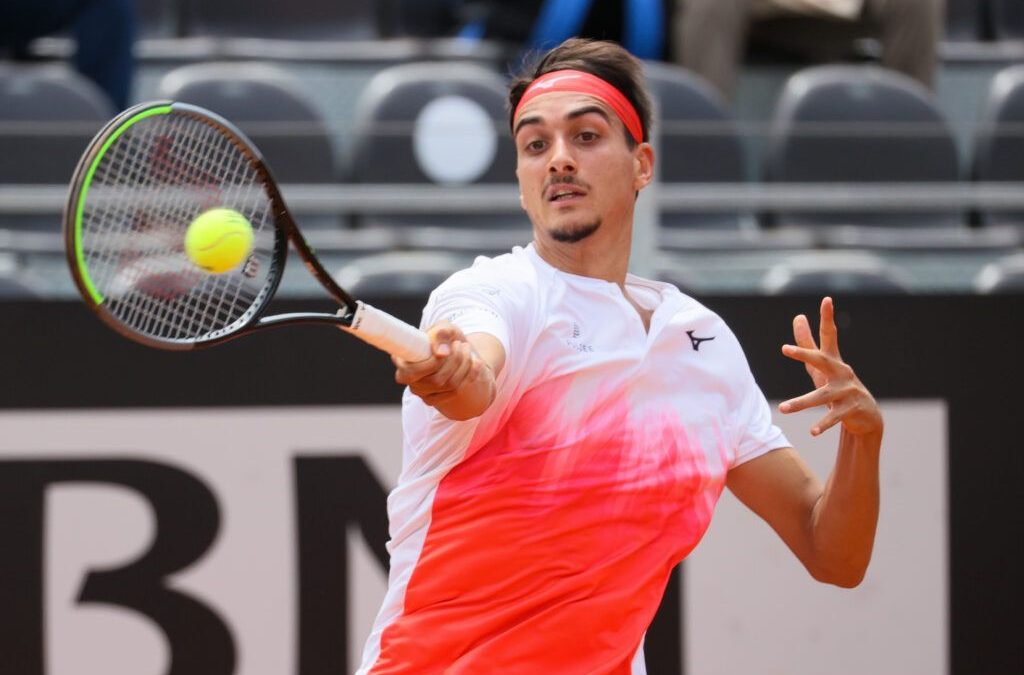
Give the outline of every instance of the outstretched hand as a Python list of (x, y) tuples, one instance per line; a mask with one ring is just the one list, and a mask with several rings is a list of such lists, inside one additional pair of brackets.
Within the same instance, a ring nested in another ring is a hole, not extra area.
[(796, 345), (784, 345), (781, 350), (785, 356), (803, 363), (816, 389), (802, 396), (783, 402), (779, 407), (780, 411), (787, 414), (819, 406), (827, 406), (828, 412), (811, 428), (811, 435), (818, 436), (839, 422), (848, 433), (858, 436), (880, 433), (883, 426), (882, 417), (877, 403), (850, 366), (843, 361), (839, 351), (832, 298), (827, 297), (821, 302), (819, 331), (820, 347), (816, 343), (806, 316), (801, 314), (794, 318), (793, 326)]

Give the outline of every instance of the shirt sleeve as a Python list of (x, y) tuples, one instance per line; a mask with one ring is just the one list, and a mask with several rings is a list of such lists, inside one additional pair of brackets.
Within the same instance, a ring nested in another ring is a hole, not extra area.
[(738, 355), (734, 391), (736, 398), (733, 416), (736, 434), (735, 453), (730, 468), (740, 465), (772, 450), (790, 446), (789, 441), (780, 429), (773, 423), (771, 409), (763, 393), (757, 384), (742, 349), (736, 341)]
[(464, 334), (488, 333), (500, 341), (507, 355), (513, 338), (508, 308), (504, 306), (505, 291), (491, 279), (485, 281), (471, 268), (455, 274), (433, 292), (423, 312), (421, 328), (426, 329), (440, 320), (447, 320), (461, 329)]

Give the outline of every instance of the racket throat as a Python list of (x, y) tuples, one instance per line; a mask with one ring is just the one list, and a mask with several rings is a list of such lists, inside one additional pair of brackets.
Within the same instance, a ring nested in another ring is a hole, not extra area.
[(334, 316), (340, 325), (344, 328), (350, 328), (354, 323), (358, 309), (355, 312), (348, 308), (343, 308), (338, 310)]

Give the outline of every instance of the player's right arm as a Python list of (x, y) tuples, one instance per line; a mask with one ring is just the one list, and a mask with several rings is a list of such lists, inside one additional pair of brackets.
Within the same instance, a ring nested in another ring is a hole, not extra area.
[(483, 414), (495, 399), (497, 388), (497, 379), (505, 361), (505, 350), (500, 341), (489, 333), (479, 332), (466, 335), (456, 326), (446, 321), (440, 321), (426, 330), (431, 343), (432, 355), (428, 359), (415, 363), (392, 357), (396, 368), (396, 381), (409, 387), (414, 394), (452, 420), (468, 420)]

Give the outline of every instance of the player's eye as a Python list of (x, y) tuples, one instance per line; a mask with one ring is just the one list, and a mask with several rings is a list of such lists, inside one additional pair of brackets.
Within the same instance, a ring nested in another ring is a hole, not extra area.
[(525, 144), (525, 149), (530, 152), (541, 152), (546, 146), (546, 142), (540, 139), (536, 139)]
[(580, 133), (578, 137), (582, 142), (586, 143), (590, 143), (598, 139), (598, 133), (591, 131), (585, 131)]

